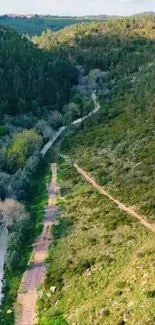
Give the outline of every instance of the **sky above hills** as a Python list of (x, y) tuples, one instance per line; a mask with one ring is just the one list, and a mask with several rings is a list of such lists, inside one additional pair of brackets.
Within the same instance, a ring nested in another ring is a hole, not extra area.
[(43, 0), (11, 0), (6, 0), (1, 2), (0, 9), (0, 14), (9, 13), (20, 13), (24, 14), (29, 13), (65, 15), (88, 15), (95, 14), (93, 15), (102, 14), (107, 14), (112, 15), (110, 14), (121, 15), (130, 15), (136, 13), (147, 11), (155, 11), (155, 0), (77, 0)]

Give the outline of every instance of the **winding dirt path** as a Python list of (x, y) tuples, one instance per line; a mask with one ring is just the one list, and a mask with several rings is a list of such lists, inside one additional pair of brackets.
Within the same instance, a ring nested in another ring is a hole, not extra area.
[(51, 164), (52, 176), (52, 180), (48, 190), (49, 192), (49, 200), (48, 205), (45, 209), (44, 227), (41, 235), (39, 236), (34, 244), (34, 247), (31, 260), (30, 261), (30, 265), (24, 274), (19, 292), (17, 301), (16, 318), (16, 325), (35, 325), (37, 321), (36, 305), (38, 296), (37, 291), (38, 286), (45, 280), (47, 271), (45, 262), (48, 255), (48, 248), (52, 241), (51, 229), (52, 225), (56, 222), (56, 218), (58, 211), (56, 203), (56, 196), (59, 190), (57, 183), (57, 167), (56, 163)]
[(74, 166), (79, 173), (95, 188), (103, 195), (107, 197), (117, 205), (119, 209), (125, 212), (131, 216), (139, 220), (141, 224), (154, 233), (155, 233), (155, 226), (147, 221), (146, 219), (147, 219), (146, 217), (134, 211), (132, 208), (128, 207), (110, 195), (104, 188), (97, 184), (93, 178), (89, 176), (87, 172), (82, 169), (75, 163), (74, 162)]
[(149, 230), (154, 233), (155, 233), (155, 225), (152, 224), (147, 221), (147, 217), (144, 216), (136, 212), (130, 207), (128, 207), (112, 196), (101, 186), (97, 184), (95, 180), (85, 171), (81, 168), (76, 163), (72, 163), (72, 160), (67, 156), (61, 154), (60, 156), (69, 164), (74, 166), (77, 171), (96, 189), (103, 195), (107, 197), (117, 205), (119, 209), (125, 212), (129, 215), (139, 220), (142, 225)]

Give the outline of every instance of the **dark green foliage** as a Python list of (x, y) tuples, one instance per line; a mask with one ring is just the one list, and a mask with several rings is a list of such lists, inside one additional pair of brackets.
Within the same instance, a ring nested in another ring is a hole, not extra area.
[(151, 290), (147, 292), (148, 299), (149, 298), (155, 298), (155, 290)]
[(0, 137), (3, 136), (5, 136), (8, 132), (7, 128), (4, 126), (0, 126)]
[(64, 59), (51, 53), (45, 51), (41, 51), (35, 46), (25, 37), (23, 37), (14, 31), (10, 29), (0, 26), (0, 46), (1, 50), (0, 57), (0, 116), (1, 119), (5, 113), (11, 115), (33, 112), (37, 115), (41, 114), (43, 107), (50, 108), (56, 107), (60, 110), (61, 106), (67, 102), (69, 98), (71, 85), (76, 81), (76, 70), (72, 65)]
[(4, 200), (9, 194), (9, 186), (11, 178), (9, 174), (4, 172), (0, 172), (0, 200)]
[(73, 220), (69, 219), (71, 220), (67, 219), (61, 219), (60, 218), (59, 223), (58, 225), (54, 225), (53, 228), (53, 234), (55, 238), (55, 240), (56, 240), (64, 236), (66, 236), (70, 229), (70, 228), (73, 224)]
[(36, 133), (36, 131), (32, 129), (32, 130), (21, 132), (23, 133), (17, 133), (13, 138), (12, 146), (8, 149), (7, 156), (7, 162), (8, 166), (7, 169), (8, 169), (10, 173), (15, 173), (18, 169), (23, 167), (25, 166), (28, 159), (30, 157), (36, 152), (40, 150), (42, 145), (42, 137)]
[(52, 320), (49, 322), (48, 320), (47, 325), (67, 325), (68, 323), (64, 320), (61, 318), (57, 319), (59, 318), (57, 318)]

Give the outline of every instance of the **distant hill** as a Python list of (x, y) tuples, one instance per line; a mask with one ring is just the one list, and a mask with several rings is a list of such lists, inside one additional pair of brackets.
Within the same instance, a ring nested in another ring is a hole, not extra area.
[[(12, 14), (7, 14), (0, 16), (0, 24), (1, 24), (5, 26), (10, 27), (22, 34), (28, 34), (29, 36), (33, 36), (35, 35), (40, 36), (44, 30), (52, 29), (54, 31), (58, 31), (64, 28), (65, 27), (75, 24), (82, 23), (82, 22), (91, 23), (96, 21), (100, 21), (102, 22), (110, 20), (120, 19), (124, 17), (123, 16), (115, 15), (107, 15), (103, 14), (97, 15), (73, 16), (68, 16), (46, 15), (41, 15), (33, 14), (29, 13), (25, 15), (21, 14), (14, 14), (10, 13)], [(144, 13), (139, 13), (132, 16), (131, 17), (139, 16), (139, 17), (147, 15), (154, 15), (154, 12), (142, 12)]]
[(97, 20), (101, 21), (105, 21), (109, 19), (113, 19), (113, 17), (109, 17), (105, 15), (97, 16), (72, 17), (64, 17), (45, 15), (47, 16), (41, 16), (33, 14), (22, 15), (12, 14), (8, 14), (6, 15), (0, 16), (0, 24), (4, 25), (5, 26), (10, 27), (22, 34), (27, 34), (31, 36), (37, 35), (41, 35), (44, 30), (51, 29), (57, 31), (64, 28), (64, 27), (79, 23), (84, 22), (90, 23)]
[(151, 11), (147, 11), (149, 12), (144, 12), (136, 14), (132, 15), (134, 16), (138, 16), (147, 15), (155, 15), (155, 12)]

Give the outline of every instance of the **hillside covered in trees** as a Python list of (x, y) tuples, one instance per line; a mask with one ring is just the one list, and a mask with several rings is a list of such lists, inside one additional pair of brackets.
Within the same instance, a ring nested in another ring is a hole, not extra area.
[(0, 59), (0, 95), (1, 99), (0, 108), (0, 114), (1, 118), (5, 114), (13, 115), (23, 113), (33, 112), (37, 115), (37, 110), (44, 108), (57, 107), (59, 110), (61, 105), (65, 103), (69, 98), (70, 90), (72, 85), (76, 80), (76, 70), (69, 62), (60, 58), (60, 57), (46, 51), (42, 51), (40, 50), (24, 37), (22, 37), (17, 33), (12, 30), (5, 28), (1, 26), (0, 31), (0, 44), (1, 48)]
[(51, 50), (59, 51), (61, 48), (62, 56), (69, 57), (72, 62), (84, 66), (88, 71), (93, 68), (99, 68), (104, 71), (111, 70), (113, 76), (123, 74), (129, 74), (138, 70), (139, 66), (152, 59), (154, 54), (154, 32), (155, 16), (150, 15), (148, 16), (142, 16), (121, 19), (107, 22), (108, 23), (101, 23), (81, 24), (67, 27), (62, 30), (55, 33), (50, 30), (46, 31), (39, 37), (34, 37), (33, 40), (40, 48), (45, 48)]
[[(84, 67), (92, 82), (96, 79), (98, 99), (101, 105), (101, 111), (77, 128), (74, 135), (66, 137), (62, 147), (62, 152), (86, 171), (116, 199), (144, 215), (147, 220), (154, 225), (154, 202), (155, 198), (154, 167), (155, 155), (154, 157), (155, 138), (154, 134), (155, 118), (154, 82), (155, 78), (155, 33), (154, 16), (148, 16), (144, 18), (125, 19), (104, 24), (79, 25), (67, 28), (54, 34), (49, 31), (34, 40), (41, 47), (57, 52), (61, 47), (62, 55)], [(135, 220), (123, 213), (112, 203), (98, 193), (78, 175), (74, 168), (61, 160), (59, 161), (62, 194), (65, 202), (59, 202), (61, 209), (60, 225), (54, 227), (53, 233), (55, 237), (56, 245), (51, 251), (49, 257), (49, 270), (41, 298), (39, 302), (40, 324), (80, 324), (85, 325), (100, 324), (133, 325), (154, 324), (153, 306), (154, 302), (154, 262), (155, 258), (154, 245), (154, 234), (145, 229)], [(76, 90), (82, 95), (82, 90), (86, 87), (87, 79), (83, 75), (82, 80), (83, 88), (79, 85)], [(56, 285), (57, 289), (55, 295), (48, 297), (51, 285)]]
[[(77, 24), (56, 32), (48, 30), (39, 37), (33, 37), (32, 42), (9, 29), (1, 28), (1, 96), (0, 109), (2, 120), (0, 128), (0, 196), (2, 201), (0, 205), (1, 222), (8, 227), (10, 235), (8, 259), (6, 265), (6, 280), (4, 290), (7, 294), (3, 300), (3, 312), (0, 316), (2, 324), (14, 324), (13, 314), (6, 316), (8, 308), (12, 307), (16, 297), (21, 275), (25, 268), (28, 257), (21, 259), (21, 251), (27, 252), (24, 242), (32, 243), (33, 232), (35, 228), (35, 220), (39, 219), (39, 230), (44, 207), (47, 201), (45, 184), (49, 177), (47, 165), (52, 158), (50, 153), (44, 165), (39, 152), (43, 144), (52, 138), (54, 131), (64, 124), (68, 126), (69, 132), (66, 136), (62, 145), (62, 152), (76, 162), (113, 196), (145, 216), (149, 222), (154, 224), (155, 193), (154, 172), (154, 151), (155, 139), (154, 135), (155, 115), (154, 83), (155, 77), (155, 15), (145, 15), (111, 21), (104, 23), (98, 22)], [(59, 179), (61, 191), (59, 224), (54, 226), (53, 231), (55, 242), (49, 253), (47, 278), (44, 285), (40, 288), (40, 298), (38, 302), (39, 325), (91, 325), (110, 324), (123, 325), (153, 325), (155, 320), (154, 315), (154, 299), (155, 295), (154, 280), (155, 273), (154, 268), (155, 257), (154, 242), (154, 235), (102, 196), (81, 178), (73, 168), (60, 159), (59, 164)], [(95, 90), (101, 107), (97, 114), (75, 127), (70, 125), (73, 120), (89, 113), (93, 107), (91, 95)], [(49, 290), (52, 286), (57, 287), (53, 295)], [(32, 200), (36, 188), (38, 197)]]

